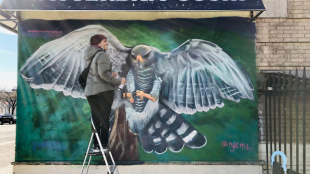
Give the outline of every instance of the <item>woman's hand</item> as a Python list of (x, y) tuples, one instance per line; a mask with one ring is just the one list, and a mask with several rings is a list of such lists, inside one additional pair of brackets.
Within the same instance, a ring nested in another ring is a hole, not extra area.
[(112, 76), (117, 77), (118, 75), (115, 71), (114, 73), (113, 71)]
[(124, 84), (125, 86), (126, 82), (125, 78), (121, 78), (121, 84)]

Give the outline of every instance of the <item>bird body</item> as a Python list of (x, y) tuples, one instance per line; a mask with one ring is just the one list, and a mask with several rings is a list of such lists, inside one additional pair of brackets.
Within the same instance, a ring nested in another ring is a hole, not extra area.
[(160, 78), (156, 76), (156, 66), (155, 62), (157, 53), (156, 52), (157, 50), (145, 45), (138, 45), (132, 50), (131, 57), (131, 68), (126, 78), (127, 80), (128, 92), (134, 95), (135, 91), (143, 92), (143, 94), (150, 94), (152, 100), (145, 97), (134, 97), (132, 107), (125, 107), (126, 113), (126, 117), (129, 123), (131, 130), (139, 135), (139, 140), (141, 143), (144, 150), (148, 152), (155, 150), (155, 152), (160, 154), (165, 152), (168, 148), (174, 152), (179, 152), (185, 145), (192, 148), (200, 148), (206, 144), (206, 138), (179, 114), (175, 112), (161, 102), (160, 97), (160, 93), (162, 82)]
[[(158, 112), (159, 104), (158, 106), (159, 101), (157, 100), (154, 102), (146, 98), (140, 99), (140, 97), (134, 97), (134, 100), (132, 106), (127, 106), (126, 109), (126, 117), (129, 123), (131, 129), (136, 133), (145, 128), (146, 125), (150, 120), (154, 114)], [(139, 90), (143, 91), (145, 93), (151, 94), (157, 98), (159, 94), (161, 82), (157, 79), (156, 80), (155, 76), (149, 73), (141, 73), (145, 75), (141, 75), (139, 72), (143, 71), (146, 72), (151, 72), (155, 69), (151, 69), (147, 68), (147, 70), (139, 69), (139, 71), (135, 73), (133, 69), (129, 71), (126, 80), (127, 78), (127, 88), (129, 93), (134, 93), (134, 91)]]
[[(135, 81), (135, 89), (138, 90), (143, 91), (143, 92), (148, 94), (152, 91), (153, 87), (154, 80), (156, 79), (155, 74), (155, 69), (152, 65), (151, 67), (143, 68), (137, 69), (139, 68), (133, 68), (133, 71), (132, 71)], [(143, 98), (141, 101), (139, 97), (135, 97), (134, 102), (134, 107), (137, 112), (141, 112), (143, 111), (145, 106), (149, 100), (147, 98)]]

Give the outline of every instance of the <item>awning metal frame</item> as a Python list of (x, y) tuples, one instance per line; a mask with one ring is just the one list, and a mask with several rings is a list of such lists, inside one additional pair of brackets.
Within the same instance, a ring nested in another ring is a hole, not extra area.
[[(4, 2), (4, 0), (1, 5), (0, 3), (0, 13), (4, 14), (4, 13), (8, 15), (9, 16), (6, 16), (0, 15), (5, 18), (0, 19), (0, 27), (2, 27), (14, 33), (18, 34), (17, 27), (18, 27), (18, 23), (20, 20), (17, 16), (20, 16), (18, 14), (19, 12), (15, 13), (18, 15), (16, 16), (10, 13), (11, 12), (1, 10), (2, 6)], [(14, 23), (14, 28), (13, 26), (9, 26), (1, 22), (10, 22)]]
[[(21, 20), (16, 17), (16, 16), (9, 13), (5, 11), (0, 10), (0, 11), (5, 13), (11, 16), (13, 18), (9, 19), (0, 19), (0, 23), (0, 27), (2, 27), (16, 34), (18, 34), (18, 31), (16, 29), (18, 25), (18, 22)], [(2, 23), (1, 22), (14, 22), (16, 24), (13, 28), (6, 25)]]
[(16, 34), (18, 34), (18, 32), (14, 29), (16, 29), (16, 25), (13, 29), (1, 23), (0, 22), (0, 27), (2, 27)]
[(265, 11), (261, 11), (254, 16), (254, 11), (250, 11), (250, 20), (248, 21), (253, 21), (251, 22), (255, 21), (256, 18), (260, 16), (259, 15), (263, 13)]
[(20, 20), (16, 19), (0, 19), (0, 23), (2, 21), (11, 21), (16, 23)]

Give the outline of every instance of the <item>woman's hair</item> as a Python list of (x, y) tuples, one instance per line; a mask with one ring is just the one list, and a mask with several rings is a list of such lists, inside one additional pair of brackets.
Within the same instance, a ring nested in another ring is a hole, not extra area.
[(104, 35), (98, 34), (99, 35), (95, 35), (91, 37), (90, 41), (90, 45), (98, 45), (102, 40), (107, 39)]

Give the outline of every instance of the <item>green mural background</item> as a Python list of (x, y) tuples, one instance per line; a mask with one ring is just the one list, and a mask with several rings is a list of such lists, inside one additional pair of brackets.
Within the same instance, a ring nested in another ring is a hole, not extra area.
[[(226, 106), (205, 112), (197, 113), (193, 115), (183, 115), (191, 124), (207, 138), (207, 145), (199, 149), (190, 149), (186, 147), (179, 153), (173, 153), (168, 150), (165, 154), (146, 153), (139, 146), (139, 155), (140, 161), (156, 162), (183, 161), (256, 161), (258, 157), (258, 142), (256, 81), (255, 46), (255, 25), (244, 18), (213, 18), (211, 19), (175, 19), (151, 21), (52, 21), (29, 20), (20, 23), (19, 30), (18, 67), (19, 70), (27, 59), (42, 45), (50, 41), (61, 37), (67, 33), (84, 26), (92, 24), (101, 25), (115, 35), (123, 45), (131, 47), (140, 44), (147, 44), (166, 52), (170, 51), (189, 39), (202, 39), (215, 43), (246, 69), (255, 88), (254, 93), (255, 101), (243, 100), (237, 103), (223, 99)], [(70, 161), (74, 163), (81, 163), (91, 135), (91, 129), (89, 120), (90, 114), (90, 107), (85, 99), (76, 99), (53, 90), (32, 89), (19, 74), (18, 79), (17, 129), (16, 136), (16, 162), (51, 161)], [(29, 33), (28, 30), (41, 30), (49, 26), (51, 30), (57, 30), (64, 31), (60, 34)], [(229, 143), (243, 143), (247, 148), (230, 147)], [(94, 161), (100, 161), (99, 157)]]

